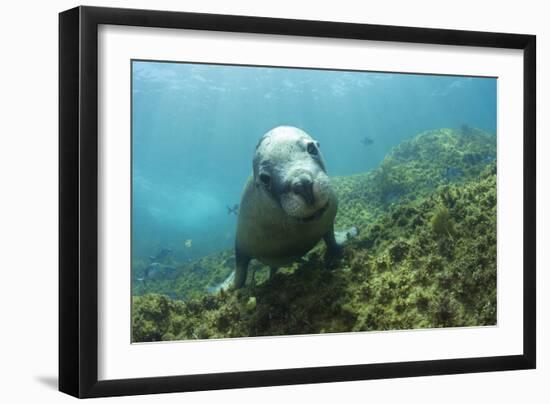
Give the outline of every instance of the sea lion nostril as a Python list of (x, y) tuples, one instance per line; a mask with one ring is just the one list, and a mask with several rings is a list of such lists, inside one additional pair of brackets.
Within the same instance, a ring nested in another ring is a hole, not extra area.
[(311, 178), (307, 176), (303, 175), (298, 178), (294, 183), (292, 188), (293, 192), (303, 197), (305, 201), (308, 205), (312, 205), (315, 203), (315, 199), (313, 191), (313, 182)]

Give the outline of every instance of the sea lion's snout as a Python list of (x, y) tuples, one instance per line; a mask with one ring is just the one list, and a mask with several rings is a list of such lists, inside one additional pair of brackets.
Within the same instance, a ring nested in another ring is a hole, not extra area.
[(319, 217), (326, 208), (327, 203), (330, 196), (330, 181), (324, 172), (319, 169), (316, 173), (304, 170), (299, 170), (299, 172), (291, 175), (287, 183), (286, 191), (281, 194), (280, 199), (283, 210), (290, 216), (300, 220)]
[(296, 194), (303, 198), (307, 205), (315, 205), (315, 198), (313, 188), (313, 181), (310, 175), (306, 174), (302, 174), (293, 180), (292, 185), (292, 191)]
[(294, 127), (282, 126), (273, 129), (263, 136), (257, 146), (253, 161), (254, 185), (273, 201), (277, 203), (288, 216), (300, 220), (314, 220), (320, 218), (327, 209), (327, 204), (331, 194), (331, 188), (318, 142), (306, 133)]

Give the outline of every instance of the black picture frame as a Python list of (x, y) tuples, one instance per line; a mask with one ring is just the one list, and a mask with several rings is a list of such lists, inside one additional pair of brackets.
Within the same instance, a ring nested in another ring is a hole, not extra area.
[[(536, 368), (536, 230), (535, 225), (536, 167), (536, 36), (528, 35), (403, 27), (303, 20), (110, 8), (78, 7), (59, 14), (59, 390), (79, 398), (283, 385), (480, 372)], [(98, 28), (99, 24), (169, 28), (350, 39), (518, 49), (523, 50), (524, 70), (523, 85), (524, 201), (523, 222), (523, 353), (519, 355), (489, 357), (288, 369), (98, 381), (98, 87)]]

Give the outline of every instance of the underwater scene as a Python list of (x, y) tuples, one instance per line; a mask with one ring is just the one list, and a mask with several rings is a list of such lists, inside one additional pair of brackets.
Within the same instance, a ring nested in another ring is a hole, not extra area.
[(169, 62), (133, 60), (132, 65), (132, 250), (131, 254), (132, 342), (145, 342), (476, 326), (497, 325), (496, 182), (497, 78)]

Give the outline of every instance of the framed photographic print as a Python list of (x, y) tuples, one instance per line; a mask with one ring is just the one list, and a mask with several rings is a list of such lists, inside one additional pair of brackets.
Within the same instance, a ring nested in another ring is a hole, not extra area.
[(535, 368), (535, 36), (525, 35), (174, 12), (80, 7), (60, 13), (60, 133), (60, 332), (59, 389), (79, 398)]

